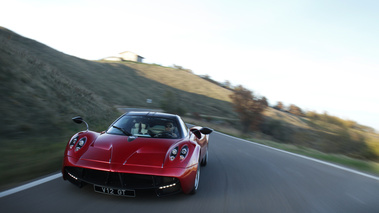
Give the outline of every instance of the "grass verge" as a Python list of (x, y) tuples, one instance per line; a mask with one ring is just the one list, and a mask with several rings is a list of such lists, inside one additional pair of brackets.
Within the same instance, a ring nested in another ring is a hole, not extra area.
[(325, 153), (312, 149), (304, 147), (287, 144), (279, 143), (271, 141), (266, 140), (254, 139), (247, 139), (249, 140), (261, 144), (279, 149), (309, 157), (328, 162), (336, 164), (357, 170), (363, 172), (374, 175), (379, 176), (379, 163), (351, 158), (343, 155)]
[[(3, 171), (0, 177), (0, 191), (2, 191), (21, 184), (25, 182), (60, 170), (62, 163), (64, 149), (67, 143), (68, 137), (58, 137), (56, 138), (35, 138), (22, 142), (15, 140), (3, 141), (3, 147), (0, 153), (3, 159), (0, 163), (0, 171)], [(210, 122), (184, 117), (184, 122), (202, 126), (207, 126), (217, 131), (230, 135), (268, 146), (294, 153), (329, 162), (350, 168), (373, 175), (379, 176), (379, 163), (355, 159), (340, 155), (323, 153), (316, 150), (304, 147), (280, 143), (265, 139), (258, 135), (258, 137), (249, 137), (243, 134), (237, 129), (230, 125), (223, 124), (221, 125), (214, 122)]]
[(213, 122), (209, 122), (202, 120), (198, 120), (191, 118), (184, 117), (184, 119), (186, 122), (201, 126), (207, 126), (217, 131), (230, 135), (268, 146), (279, 149), (298, 154), (309, 157), (339, 165), (369, 174), (379, 176), (379, 163), (371, 161), (361, 160), (352, 158), (342, 155), (326, 153), (321, 152), (316, 150), (301, 146), (297, 146), (290, 144), (286, 144), (277, 142), (267, 139), (262, 138), (262, 134), (259, 134), (254, 137), (244, 135), (241, 131), (237, 129), (232, 126), (224, 125), (219, 125)]
[(64, 150), (67, 142), (67, 138), (51, 138), (48, 139), (44, 138), (33, 138), (24, 141), (16, 140), (12, 140), (2, 141), (2, 149), (0, 153), (3, 159), (0, 163), (0, 171), (2, 171), (0, 178), (0, 191), (8, 189), (29, 181), (51, 173), (59, 171), (62, 165)]

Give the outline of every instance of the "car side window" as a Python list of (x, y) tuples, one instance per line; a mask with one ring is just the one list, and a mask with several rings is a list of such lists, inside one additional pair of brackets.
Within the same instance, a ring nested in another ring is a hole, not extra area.
[(190, 133), (188, 132), (189, 130), (187, 126), (181, 118), (178, 118), (180, 126), (182, 127), (180, 128), (182, 132), (183, 137), (185, 137)]

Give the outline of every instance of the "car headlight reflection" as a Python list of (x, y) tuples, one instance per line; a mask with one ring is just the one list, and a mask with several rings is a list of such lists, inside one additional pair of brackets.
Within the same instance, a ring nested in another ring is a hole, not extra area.
[(75, 150), (75, 151), (79, 151), (85, 144), (86, 140), (86, 138), (81, 138), (77, 144)]
[(178, 154), (179, 152), (180, 158), (179, 156), (180, 160), (184, 160), (188, 154), (189, 150), (188, 146), (186, 145), (185, 145), (180, 149), (180, 153), (179, 151), (179, 147), (175, 147), (175, 148), (171, 150), (170, 155), (170, 157), (169, 157), (172, 162), (176, 157)]
[(76, 143), (78, 139), (78, 137), (73, 138), (70, 142), (69, 145), (70, 150), (72, 147), (73, 149), (73, 147)]
[(188, 147), (189, 146), (183, 146), (180, 153), (180, 160), (184, 160), (187, 155), (189, 150)]
[(177, 155), (178, 151), (178, 147), (175, 147), (170, 153), (170, 160), (173, 161)]

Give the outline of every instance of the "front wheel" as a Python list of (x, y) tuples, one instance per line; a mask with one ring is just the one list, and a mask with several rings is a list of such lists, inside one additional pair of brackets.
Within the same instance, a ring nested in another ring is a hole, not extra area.
[(194, 186), (191, 192), (189, 193), (191, 194), (195, 194), (197, 192), (199, 184), (200, 176), (200, 162), (197, 167), (196, 178), (195, 176)]
[(206, 166), (208, 162), (209, 155), (208, 154), (208, 148), (204, 157), (201, 162), (201, 166)]

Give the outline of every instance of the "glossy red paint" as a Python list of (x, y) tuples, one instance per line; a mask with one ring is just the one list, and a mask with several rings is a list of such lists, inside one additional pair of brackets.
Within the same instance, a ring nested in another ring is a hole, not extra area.
[[(184, 137), (175, 139), (139, 137), (133, 136), (119, 135), (89, 131), (83, 131), (74, 135), (68, 143), (66, 148), (62, 170), (64, 180), (69, 178), (65, 168), (71, 167), (95, 170), (117, 173), (128, 174), (135, 174), (157, 176), (177, 178), (180, 181), (181, 191), (185, 193), (189, 193), (193, 191), (197, 168), (200, 164), (199, 163), (205, 156), (207, 150), (209, 135), (203, 134), (198, 138), (190, 130)], [(176, 147), (180, 153), (183, 147), (188, 147), (188, 153), (184, 159), (180, 159), (179, 154), (172, 160), (170, 156), (171, 151)], [(76, 150), (77, 145), (82, 138), (86, 138), (85, 144), (78, 150)], [(193, 127), (192, 130), (200, 130), (202, 127)], [(76, 139), (76, 142), (71, 148), (70, 143)]]

